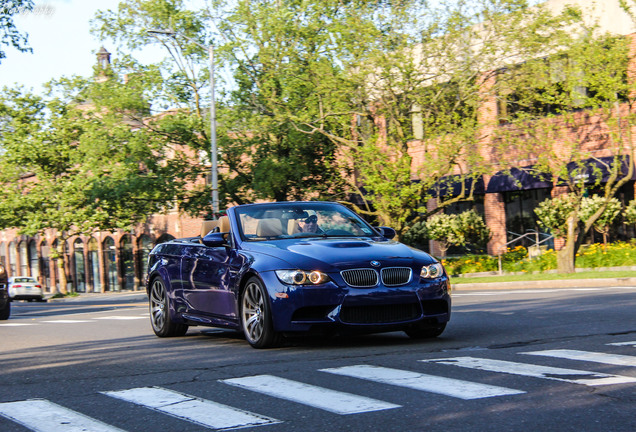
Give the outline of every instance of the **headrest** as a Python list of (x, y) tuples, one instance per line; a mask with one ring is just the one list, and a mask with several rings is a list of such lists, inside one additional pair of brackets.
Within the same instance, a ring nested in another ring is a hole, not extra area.
[(281, 219), (271, 218), (259, 220), (256, 231), (256, 235), (259, 237), (273, 237), (282, 235), (282, 224), (280, 220)]
[(230, 227), (229, 217), (227, 216), (221, 216), (218, 221), (221, 233), (226, 233), (230, 232), (231, 228)]
[(205, 236), (219, 226), (219, 225), (218, 221), (212, 220), (204, 220), (202, 223), (200, 235), (201, 238), (205, 237)]

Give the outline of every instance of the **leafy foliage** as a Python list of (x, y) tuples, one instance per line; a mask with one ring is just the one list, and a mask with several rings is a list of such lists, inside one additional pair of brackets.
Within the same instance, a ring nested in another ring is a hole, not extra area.
[[(19, 31), (15, 26), (13, 18), (16, 14), (28, 12), (33, 9), (34, 4), (32, 0), (4, 0), (0, 6), (0, 47), (5, 46), (11, 46), (22, 52), (30, 52), (31, 50), (27, 44), (27, 36)], [(0, 49), (0, 60), (7, 57), (4, 49)]]

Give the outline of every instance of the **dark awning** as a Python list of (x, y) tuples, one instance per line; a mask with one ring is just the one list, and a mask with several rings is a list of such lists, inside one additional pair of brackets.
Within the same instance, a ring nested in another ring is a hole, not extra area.
[(471, 188), (474, 188), (473, 194), (483, 194), (486, 192), (485, 184), (482, 176), (474, 177), (468, 177), (461, 175), (449, 175), (441, 178), (428, 192), (434, 197), (447, 196), (451, 197), (458, 196), (461, 194), (462, 183), (464, 185), (466, 195), (470, 194)]
[(549, 176), (536, 170), (531, 166), (527, 167), (519, 168), (512, 167), (509, 171), (500, 171), (490, 178), (486, 192), (488, 193), (499, 192), (505, 192), (534, 189), (547, 188), (552, 186)]
[[(568, 171), (574, 180), (583, 179), (585, 184), (604, 183), (608, 181), (611, 174), (611, 169), (617, 159), (612, 156), (609, 157), (592, 158), (577, 162), (570, 162), (568, 165)], [(620, 178), (628, 173), (629, 165), (629, 157), (625, 156), (621, 158), (621, 169), (619, 173)], [(636, 179), (636, 169), (632, 175), (631, 180)]]

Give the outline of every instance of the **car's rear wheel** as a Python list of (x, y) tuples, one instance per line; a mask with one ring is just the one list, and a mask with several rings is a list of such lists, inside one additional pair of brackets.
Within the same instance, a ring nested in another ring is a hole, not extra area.
[(7, 301), (4, 308), (1, 310), (0, 311), (0, 320), (6, 320), (9, 318), (10, 314), (10, 307), (11, 309), (10, 303), (11, 302)]
[(261, 281), (257, 277), (253, 277), (248, 280), (242, 295), (240, 311), (242, 328), (246, 338), (252, 347), (257, 348), (267, 348), (277, 345), (281, 340), (281, 335), (273, 330), (272, 317), (266, 291)]
[(446, 327), (446, 322), (441, 324), (419, 324), (409, 327), (404, 330), (407, 335), (412, 338), (416, 339), (420, 339), (435, 338), (441, 335), (444, 331)]
[(160, 337), (165, 337), (182, 336), (188, 331), (188, 326), (184, 324), (174, 323), (171, 319), (169, 311), (169, 302), (165, 283), (161, 277), (156, 277), (152, 283), (149, 295), (150, 318), (152, 327), (155, 334)]

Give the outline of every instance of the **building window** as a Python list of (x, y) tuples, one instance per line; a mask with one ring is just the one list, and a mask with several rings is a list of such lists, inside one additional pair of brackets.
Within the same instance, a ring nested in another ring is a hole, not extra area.
[(165, 233), (159, 237), (156, 242), (156, 244), (159, 244), (173, 240), (175, 237), (169, 234)]
[(20, 242), (18, 247), (19, 251), (20, 271), (20, 275), (27, 276), (29, 275), (29, 270), (28, 266), (29, 262), (28, 254), (28, 250), (26, 241)]
[(16, 249), (16, 245), (14, 241), (11, 241), (8, 246), (9, 276), (18, 276), (17, 271), (17, 267), (16, 256), (17, 258)]
[(87, 245), (87, 256), (88, 280), (93, 292), (101, 292), (102, 287), (100, 275), (99, 258), (98, 244), (96, 238), (91, 238)]
[(121, 265), (123, 285), (122, 289), (129, 290), (135, 290), (134, 264), (133, 251), (131, 236), (127, 234), (122, 237), (120, 244), (120, 251)]
[(37, 246), (37, 242), (34, 238), (28, 242), (28, 252), (30, 272), (31, 276), (37, 279), (40, 277), (40, 261), (38, 255)]
[(75, 274), (75, 287), (77, 292), (86, 292), (86, 276), (84, 254), (84, 245), (81, 239), (77, 238), (74, 242), (73, 246), (74, 248), (73, 258)]
[[(537, 217), (534, 211), (542, 201), (551, 198), (550, 188), (544, 188), (542, 189), (537, 189), (508, 192), (503, 193), (506, 217), (507, 240), (510, 241), (524, 234), (529, 230), (536, 231), (542, 231), (537, 222)], [(534, 238), (529, 238), (527, 242), (523, 241), (512, 245), (512, 247), (517, 246), (518, 244), (526, 246), (536, 243)], [(546, 236), (542, 236), (539, 240), (543, 240)]]
[(152, 241), (150, 236), (144, 234), (138, 239), (139, 257), (140, 263), (139, 267), (141, 270), (140, 281), (144, 282), (148, 271), (148, 258), (149, 254), (153, 247)]
[(50, 258), (49, 260), (50, 253), (50, 249), (48, 245), (44, 239), (40, 244), (41, 256), (40, 261), (42, 271), (42, 275), (44, 279), (45, 288), (47, 292), (50, 292), (51, 283), (50, 266)]
[(114, 240), (110, 237), (108, 237), (103, 241), (104, 269), (106, 278), (106, 291), (119, 291), (120, 289), (118, 282), (117, 274), (116, 257), (116, 252)]

